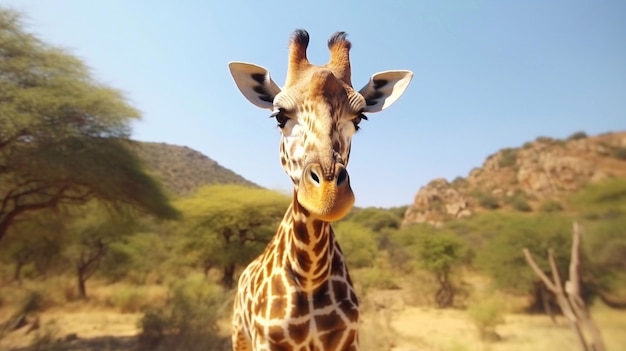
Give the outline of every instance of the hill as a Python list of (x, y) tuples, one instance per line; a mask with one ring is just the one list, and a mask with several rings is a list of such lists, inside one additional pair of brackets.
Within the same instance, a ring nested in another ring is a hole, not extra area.
[(518, 148), (505, 148), (488, 157), (481, 167), (473, 169), (466, 178), (458, 177), (451, 182), (441, 178), (433, 180), (419, 190), (412, 205), (407, 208), (403, 222), (403, 226), (415, 223), (425, 223), (438, 224), (450, 219), (466, 217), (481, 211), (498, 209), (528, 212), (535, 211), (546, 212), (563, 209), (563, 198), (588, 184), (616, 177), (626, 177), (626, 132), (618, 132), (589, 137), (584, 133), (578, 132), (564, 140), (541, 137)]
[(194, 192), (201, 186), (215, 184), (237, 184), (255, 187), (259, 186), (232, 171), (222, 166), (202, 153), (185, 146), (180, 146), (162, 143), (131, 141), (130, 145), (133, 150), (143, 162), (148, 172), (160, 181), (165, 191), (176, 196), (184, 196)]

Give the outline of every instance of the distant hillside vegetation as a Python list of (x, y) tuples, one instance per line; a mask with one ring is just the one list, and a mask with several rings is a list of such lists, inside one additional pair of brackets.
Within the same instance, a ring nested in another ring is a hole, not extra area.
[(185, 146), (172, 145), (161, 143), (132, 141), (130, 144), (132, 148), (144, 163), (147, 171), (160, 181), (165, 191), (176, 196), (184, 196), (194, 192), (201, 186), (213, 184), (237, 184), (255, 187), (259, 186), (232, 171), (220, 165), (215, 161), (197, 151)]
[(578, 132), (563, 140), (541, 137), (518, 148), (505, 148), (488, 157), (481, 167), (474, 168), (466, 178), (458, 177), (451, 182), (444, 179), (435, 179), (419, 190), (412, 205), (407, 209), (403, 224), (422, 223), (439, 224), (448, 220), (470, 216), (477, 212), (493, 210), (505, 210), (527, 212), (552, 212), (567, 210), (563, 199), (588, 184), (602, 181), (613, 178), (626, 178), (626, 132), (608, 133), (591, 137), (582, 132)]

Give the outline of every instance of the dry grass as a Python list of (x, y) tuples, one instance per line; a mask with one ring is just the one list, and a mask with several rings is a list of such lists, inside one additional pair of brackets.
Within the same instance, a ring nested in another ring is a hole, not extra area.
[[(564, 318), (560, 318), (557, 325), (553, 324), (547, 316), (538, 315), (534, 316), (515, 314), (506, 315), (505, 323), (495, 329), (502, 340), (494, 342), (485, 342), (480, 340), (477, 330), (465, 311), (457, 310), (445, 310), (423, 309), (416, 307), (409, 307), (394, 316), (391, 325), (397, 335), (396, 351), (422, 350), (427, 351), (447, 351), (478, 350), (501, 351), (527, 351), (536, 350), (567, 351), (577, 349), (576, 341)], [(626, 312), (609, 309), (603, 306), (599, 306), (592, 309), (592, 314), (602, 331), (606, 346), (608, 351), (620, 351), (626, 343)]]
[[(487, 342), (481, 340), (476, 326), (465, 310), (440, 310), (429, 307), (414, 307), (415, 291), (411, 294), (403, 290), (372, 290), (361, 298), (364, 313), (360, 336), (363, 350), (426, 351), (463, 351), (486, 350), (490, 351), (575, 350), (577, 346), (573, 335), (564, 319), (560, 318), (555, 326), (547, 316), (533, 316), (518, 314), (507, 314), (504, 323), (494, 328), (501, 341)], [(21, 330), (9, 333), (0, 339), (0, 349), (5, 350), (35, 345), (39, 342), (62, 339), (72, 334), (83, 340), (96, 340), (105, 336), (109, 338), (88, 350), (118, 349), (110, 346), (112, 341), (133, 338), (139, 333), (138, 321), (143, 314), (138, 312), (123, 313), (128, 310), (140, 310), (146, 303), (153, 307), (162, 304), (166, 295), (166, 288), (161, 286), (146, 286), (140, 287), (122, 284), (107, 285), (103, 283), (94, 282), (90, 287), (91, 299), (87, 301), (66, 301), (64, 289), (68, 281), (51, 281), (58, 292), (44, 289), (44, 285), (26, 283), (21, 286), (3, 286), (0, 291), (3, 301), (0, 311), (0, 323), (15, 312), (16, 307), (28, 291), (45, 291), (47, 303), (36, 313), (39, 318), (39, 329), (28, 334)], [(608, 351), (619, 351), (626, 345), (626, 312), (609, 309), (604, 305), (592, 307), (592, 314), (602, 331)], [(221, 335), (227, 338), (229, 323), (226, 317), (219, 321)]]

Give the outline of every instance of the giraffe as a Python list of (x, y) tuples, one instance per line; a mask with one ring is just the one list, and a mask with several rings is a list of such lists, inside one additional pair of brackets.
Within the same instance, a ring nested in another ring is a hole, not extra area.
[(306, 55), (310, 35), (303, 29), (294, 31), (289, 44), (288, 70), (284, 88), (279, 88), (266, 68), (244, 62), (229, 62), (229, 68), (236, 85), (244, 96), (255, 106), (271, 110), (281, 132), (280, 162), (293, 183), (293, 198), (275, 235), (262, 254), (250, 263), (240, 276), (234, 304), (232, 341), (234, 350), (358, 350), (357, 332), (359, 320), (358, 300), (340, 247), (335, 237), (330, 223), (345, 216), (354, 204), (354, 195), (351, 189), (347, 169), (352, 137), (359, 128), (359, 123), (367, 118), (364, 114), (378, 112), (388, 107), (402, 95), (412, 78), (411, 71), (386, 71), (374, 74), (363, 88), (357, 91), (352, 88), (349, 54), (351, 44), (346, 38), (346, 32), (337, 32), (329, 38), (330, 61), (324, 66), (315, 66), (309, 62)]

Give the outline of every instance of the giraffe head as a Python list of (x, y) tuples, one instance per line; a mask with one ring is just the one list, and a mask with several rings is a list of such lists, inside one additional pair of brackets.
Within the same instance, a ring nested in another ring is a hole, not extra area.
[(341, 218), (352, 208), (354, 201), (347, 170), (352, 138), (362, 120), (366, 118), (365, 113), (379, 112), (393, 104), (404, 92), (412, 77), (411, 71), (386, 71), (374, 74), (363, 88), (357, 91), (352, 88), (349, 54), (351, 46), (344, 32), (337, 32), (329, 40), (330, 60), (326, 65), (316, 66), (307, 61), (306, 51), (309, 41), (309, 34), (303, 30), (296, 30), (290, 40), (287, 79), (282, 89), (273, 81), (267, 69), (253, 64), (238, 62), (229, 62), (229, 68), (237, 86), (245, 97), (255, 105), (272, 111), (271, 117), (275, 118), (281, 131), (280, 158), (282, 166), (293, 182), (297, 200), (311, 215), (325, 221), (333, 221)]

